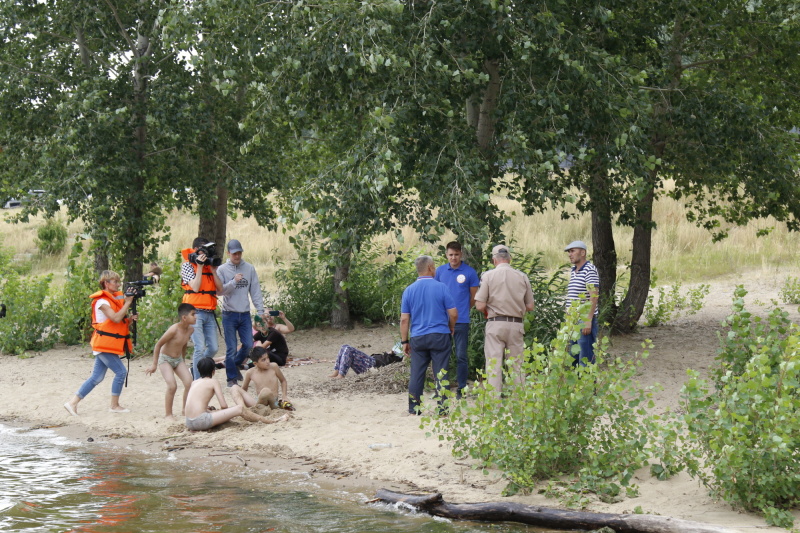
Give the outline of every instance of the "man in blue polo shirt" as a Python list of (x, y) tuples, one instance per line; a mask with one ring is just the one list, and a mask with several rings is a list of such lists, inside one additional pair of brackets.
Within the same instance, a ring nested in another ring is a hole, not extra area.
[(457, 398), (461, 397), (463, 389), (467, 386), (468, 372), (468, 343), (470, 324), (470, 310), (474, 305), (474, 298), (480, 284), (476, 271), (470, 266), (462, 261), (462, 245), (455, 240), (446, 244), (446, 253), (448, 264), (441, 265), (436, 270), (435, 279), (443, 283), (447, 286), (455, 300), (458, 316), (453, 337), (454, 350), (456, 357), (457, 379)]
[(458, 315), (455, 303), (449, 289), (443, 284), (434, 279), (436, 269), (431, 256), (423, 255), (414, 260), (418, 275), (417, 280), (405, 289), (402, 296), (400, 325), (401, 341), (405, 355), (411, 357), (411, 373), (409, 383), (409, 396), (408, 413), (418, 414), (428, 364), (432, 363), (440, 409), (442, 408), (444, 399), (440, 384), (440, 371), (447, 372), (452, 346), (451, 341)]

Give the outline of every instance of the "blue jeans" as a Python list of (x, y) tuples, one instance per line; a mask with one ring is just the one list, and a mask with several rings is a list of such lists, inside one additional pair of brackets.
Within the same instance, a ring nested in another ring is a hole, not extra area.
[(416, 414), (424, 388), (425, 377), (428, 365), (432, 363), (436, 386), (437, 395), (439, 399), (440, 409), (443, 405), (444, 398), (441, 394), (439, 375), (440, 371), (444, 370), (446, 379), (446, 374), (449, 366), (452, 344), (450, 334), (438, 333), (432, 333), (410, 338), (411, 365), (409, 385), (409, 413)]
[(118, 354), (102, 353), (96, 355), (92, 375), (81, 385), (76, 394), (81, 400), (92, 391), (98, 384), (102, 382), (108, 369), (111, 369), (115, 376), (112, 382), (111, 396), (120, 396), (127, 375), (127, 371)]
[(591, 332), (587, 335), (582, 334), (578, 341), (573, 341), (572, 345), (577, 344), (580, 350), (578, 354), (573, 354), (573, 366), (587, 366), (587, 363), (591, 364), (595, 364), (594, 344), (598, 335), (598, 323), (597, 316), (594, 316), (592, 320)]
[(194, 346), (192, 371), (194, 380), (201, 379), (197, 368), (197, 363), (202, 359), (206, 357), (214, 357), (218, 350), (218, 338), (216, 318), (212, 310), (197, 309), (196, 316), (196, 322), (194, 326), (194, 331), (191, 337)]
[(458, 390), (464, 389), (467, 385), (468, 377), (468, 343), (470, 323), (456, 323), (453, 338), (454, 349), (456, 360), (457, 378)]
[[(253, 346), (253, 338), (251, 317), (249, 312), (244, 313), (224, 311), (222, 315), (222, 322), (226, 348), (226, 355), (225, 364), (227, 380), (230, 381), (236, 380), (241, 375), (237, 367), (246, 360)], [(241, 348), (237, 351), (237, 333), (241, 343)]]

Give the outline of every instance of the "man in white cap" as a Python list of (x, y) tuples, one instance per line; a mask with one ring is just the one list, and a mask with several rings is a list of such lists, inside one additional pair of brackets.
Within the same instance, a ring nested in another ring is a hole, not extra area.
[(577, 343), (580, 352), (573, 353), (573, 366), (595, 364), (594, 346), (598, 333), (599, 274), (596, 268), (587, 258), (587, 245), (582, 241), (578, 240), (570, 243), (564, 249), (568, 254), (569, 260), (572, 265), (568, 287), (566, 305), (568, 310), (572, 305), (580, 305), (586, 302), (590, 303), (589, 311), (581, 319), (581, 336)]
[(524, 314), (534, 310), (534, 302), (532, 290), (528, 276), (510, 266), (511, 256), (506, 245), (496, 245), (492, 250), (492, 261), (495, 268), (482, 274), (480, 286), (475, 296), (475, 307), (487, 316), (485, 331), (485, 347), (486, 373), (490, 384), (499, 395), (502, 391), (503, 383), (503, 371), (505, 359), (513, 360), (512, 366), (518, 383), (523, 382), (522, 369), (522, 356), (524, 349)]
[[(234, 386), (242, 377), (238, 367), (246, 360), (253, 346), (253, 337), (250, 310), (250, 299), (258, 314), (266, 320), (267, 316), (265, 311), (261, 289), (255, 268), (242, 259), (243, 249), (239, 240), (231, 239), (227, 246), (229, 257), (228, 261), (219, 267), (217, 272), (222, 282), (223, 307), (222, 320), (226, 349), (225, 365), (228, 387)], [(237, 351), (237, 333), (242, 347)]]

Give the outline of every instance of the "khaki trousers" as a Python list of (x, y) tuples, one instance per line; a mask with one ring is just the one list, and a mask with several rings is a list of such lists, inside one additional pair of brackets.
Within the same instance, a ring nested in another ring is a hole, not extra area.
[(524, 346), (524, 324), (515, 322), (493, 321), (487, 321), (485, 329), (485, 346), (484, 350), (486, 363), (486, 372), (489, 382), (498, 394), (502, 392), (503, 378), (503, 368), (506, 360), (514, 358), (512, 365), (516, 377), (515, 381), (519, 384), (524, 381), (521, 370), (522, 366)]

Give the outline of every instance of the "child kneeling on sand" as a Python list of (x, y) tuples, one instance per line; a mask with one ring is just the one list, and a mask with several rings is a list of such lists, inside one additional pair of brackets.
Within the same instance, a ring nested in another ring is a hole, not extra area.
[[(278, 364), (270, 361), (270, 355), (268, 349), (258, 345), (251, 350), (250, 357), (255, 366), (247, 371), (240, 391), (242, 399), (247, 407), (252, 407), (258, 404), (264, 405), (272, 409), (283, 409), (291, 411), (295, 410), (288, 397), (288, 384)], [(250, 396), (247, 391), (251, 380), (254, 384), (257, 400)], [(281, 400), (278, 399), (278, 390), (279, 386), (281, 390)]]
[[(228, 421), (237, 416), (242, 416), (245, 420), (270, 424), (288, 419), (288, 414), (276, 420), (271, 420), (251, 412), (245, 406), (238, 386), (232, 388), (231, 393), (236, 403), (234, 407), (228, 407), (218, 381), (212, 378), (215, 372), (215, 364), (213, 358), (207, 357), (198, 361), (197, 366), (200, 378), (192, 383), (187, 399), (185, 409), (186, 418), (185, 423), (188, 430), (193, 431), (206, 430)], [(217, 397), (221, 410), (209, 411), (209, 402), (213, 396)]]
[(146, 375), (152, 374), (159, 369), (167, 385), (165, 400), (165, 418), (171, 420), (175, 419), (172, 412), (174, 398), (177, 387), (175, 376), (180, 378), (184, 386), (182, 409), (182, 414), (185, 414), (186, 399), (192, 382), (192, 376), (184, 361), (188, 342), (193, 333), (196, 320), (196, 309), (192, 304), (183, 303), (178, 306), (179, 321), (169, 327), (156, 344), (153, 350), (153, 364), (145, 370)]

